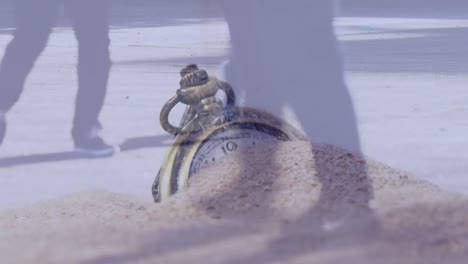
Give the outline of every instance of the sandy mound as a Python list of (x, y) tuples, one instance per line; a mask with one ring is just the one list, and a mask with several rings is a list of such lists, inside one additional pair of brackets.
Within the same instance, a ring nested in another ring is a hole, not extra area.
[(316, 146), (312, 149), (301, 141), (273, 146), (261, 146), (233, 154), (192, 177), (190, 189), (158, 205), (115, 194), (100, 192), (77, 194), (23, 209), (3, 211), (0, 215), (0, 253), (4, 263), (280, 263), (464, 263), (468, 257), (468, 202), (462, 196), (447, 193), (406, 173), (330, 146)]

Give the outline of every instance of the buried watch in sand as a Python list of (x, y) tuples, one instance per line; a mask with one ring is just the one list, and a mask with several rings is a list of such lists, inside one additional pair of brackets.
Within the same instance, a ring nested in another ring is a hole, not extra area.
[[(189, 178), (205, 166), (214, 162), (229, 154), (234, 152), (239, 148), (259, 144), (280, 142), (281, 141), (306, 140), (305, 136), (296, 129), (273, 115), (257, 109), (235, 106), (235, 95), (233, 89), (228, 83), (208, 76), (207, 72), (192, 64), (185, 67), (180, 72), (181, 76), (180, 87), (177, 91), (176, 95), (165, 104), (160, 114), (160, 123), (164, 130), (171, 134), (175, 135), (172, 145), (166, 155), (152, 187), (152, 194), (156, 202), (162, 201), (177, 192), (187, 187)], [(179, 127), (172, 126), (169, 122), (170, 111), (179, 103), (187, 105), (186, 109)], [(220, 89), (226, 94), (227, 100), (225, 107), (215, 96)]]

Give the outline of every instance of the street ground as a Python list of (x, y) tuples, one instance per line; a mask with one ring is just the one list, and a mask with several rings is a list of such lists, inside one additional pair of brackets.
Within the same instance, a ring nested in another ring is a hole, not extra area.
[[(76, 45), (72, 30), (63, 23), (53, 32), (47, 49), (41, 56), (27, 82), (27, 87), (21, 99), (8, 116), (8, 134), (0, 150), (0, 208), (14, 208), (76, 192), (99, 190), (131, 194), (151, 200), (150, 188), (172, 139), (159, 125), (158, 120), (160, 108), (178, 89), (179, 69), (189, 63), (196, 63), (213, 74), (217, 74), (219, 65), (227, 59), (230, 44), (228, 31), (224, 19), (210, 7), (189, 12), (163, 12), (167, 16), (153, 17), (151, 11), (134, 21), (124, 12), (114, 21), (111, 34), (113, 66), (106, 103), (102, 115), (105, 139), (121, 147), (121, 151), (111, 158), (87, 159), (73, 154), (70, 130), (76, 86), (75, 66), (76, 62)], [(468, 194), (468, 138), (468, 58), (468, 16), (459, 15), (399, 17), (392, 14), (375, 18), (371, 12), (357, 14), (344, 14), (336, 20), (336, 28), (345, 57), (348, 83), (355, 102), (364, 152), (368, 157), (410, 172), (447, 190)], [(0, 27), (0, 56), (11, 37), (11, 21), (5, 18)], [(183, 109), (179, 107), (172, 118), (178, 121)]]

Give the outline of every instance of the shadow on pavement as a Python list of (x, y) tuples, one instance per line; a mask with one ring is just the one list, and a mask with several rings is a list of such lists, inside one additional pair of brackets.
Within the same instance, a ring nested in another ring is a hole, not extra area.
[[(113, 156), (95, 157), (74, 151), (63, 151), (61, 152), (43, 153), (0, 158), (0, 168), (12, 167), (42, 163), (48, 163), (66, 161), (105, 158), (110, 158)], [(159, 135), (157, 136), (150, 136), (129, 138), (119, 145), (120, 152), (125, 152), (148, 148), (155, 148), (170, 145), (163, 142), (172, 138), (170, 135)]]
[(135, 137), (127, 139), (121, 144), (119, 146), (121, 152), (124, 152), (136, 150), (147, 148), (152, 148), (165, 146), (169, 146), (171, 143), (172, 137), (173, 139), (172, 135), (160, 135), (156, 136)]
[[(158, 0), (112, 0), (111, 27), (153, 27), (173, 25), (186, 23), (197, 22), (203, 19), (213, 19), (222, 18), (222, 12), (216, 0), (174, 0), (170, 1)], [(2, 29), (9, 29), (15, 27), (14, 16), (13, 0), (0, 0), (0, 34), (5, 34), (10, 31), (2, 31)], [(62, 9), (62, 14), (56, 24), (59, 27), (70, 27), (70, 22), (65, 12)]]
[[(362, 30), (368, 32), (340, 35), (346, 39), (340, 42), (344, 57), (346, 71), (356, 72), (415, 73), (436, 73), (455, 74), (468, 72), (468, 65), (465, 60), (468, 56), (468, 27), (401, 30), (384, 30), (372, 27), (348, 26), (344, 28)], [(195, 63), (204, 68), (218, 67), (224, 61), (228, 59), (227, 55), (181, 57), (162, 59), (149, 57), (141, 60), (120, 60), (114, 61), (114, 66), (133, 67), (154, 67), (164, 65), (172, 65), (178, 69), (189, 63)], [(398, 37), (387, 38), (386, 36), (398, 34)]]
[[(464, 73), (468, 72), (468, 64), (465, 62), (468, 55), (468, 27), (458, 27), (456, 28), (439, 28), (372, 32), (359, 34), (362, 39), (350, 40), (346, 40), (341, 42), (347, 71), (364, 72), (380, 72), (429, 73)], [(386, 38), (389, 34), (397, 37)], [(365, 34), (371, 34), (370, 38), (366, 38)], [(351, 34), (346, 37), (353, 37)]]

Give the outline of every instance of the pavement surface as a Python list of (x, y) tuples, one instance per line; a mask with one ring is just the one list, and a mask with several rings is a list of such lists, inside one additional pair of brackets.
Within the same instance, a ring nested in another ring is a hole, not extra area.
[[(178, 85), (180, 68), (189, 63), (196, 63), (216, 75), (220, 64), (227, 59), (230, 45), (228, 29), (218, 9), (209, 2), (197, 8), (183, 5), (152, 9), (147, 6), (134, 4), (131, 8), (115, 8), (111, 34), (113, 65), (106, 102), (101, 117), (105, 129), (103, 134), (108, 141), (121, 147), (121, 152), (109, 158), (89, 159), (78, 156), (72, 150), (70, 131), (76, 85), (76, 42), (72, 31), (65, 20), (59, 22), (51, 37), (47, 48), (38, 61), (26, 84), (26, 89), (21, 99), (8, 116), (8, 134), (0, 150), (0, 208), (16, 208), (75, 192), (94, 190), (104, 190), (135, 195), (148, 200), (152, 199), (150, 188), (172, 139), (158, 124), (159, 112), (164, 103), (173, 96)], [(376, 17), (370, 10), (349, 14), (345, 12), (336, 20), (336, 29), (345, 58), (347, 79), (356, 107), (364, 153), (371, 158), (410, 172), (449, 190), (468, 194), (468, 42), (468, 15), (459, 14), (439, 16), (432, 14), (398, 16), (390, 14)], [(0, 56), (11, 39), (12, 20), (4, 16), (0, 21)], [(177, 108), (171, 118), (175, 123), (180, 118), (183, 108)], [(1, 12), (11, 16), (11, 10), (5, 7)]]

